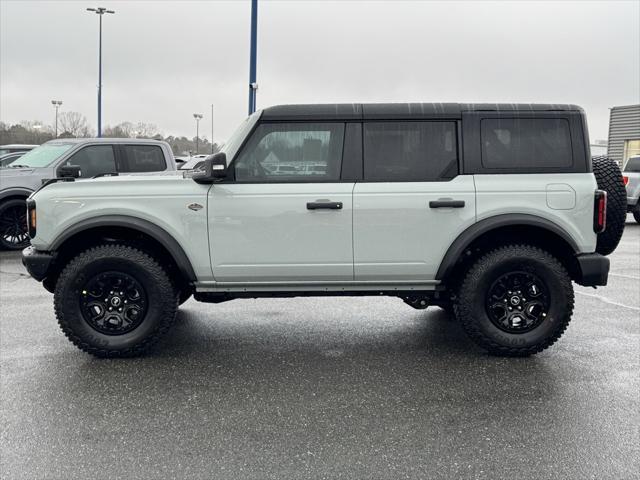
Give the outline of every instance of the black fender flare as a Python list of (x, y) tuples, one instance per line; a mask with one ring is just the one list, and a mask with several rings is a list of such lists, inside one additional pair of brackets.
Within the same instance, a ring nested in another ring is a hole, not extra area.
[(57, 251), (64, 242), (77, 234), (90, 229), (98, 227), (123, 227), (138, 231), (151, 237), (163, 246), (169, 253), (172, 257), (181, 273), (189, 281), (194, 283), (197, 279), (194, 270), (186, 254), (180, 244), (167, 231), (151, 222), (146, 220), (130, 216), (122, 215), (103, 215), (84, 220), (77, 223), (66, 229), (64, 233), (55, 240), (50, 247), (50, 251)]
[(26, 188), (18, 187), (12, 187), (0, 191), (0, 202), (7, 198), (12, 197), (20, 196), (21, 197), (27, 198), (34, 192), (31, 190)]
[(492, 230), (503, 227), (520, 225), (541, 228), (555, 234), (561, 238), (572, 248), (574, 252), (578, 253), (578, 246), (571, 236), (561, 227), (549, 220), (535, 215), (527, 214), (501, 214), (481, 220), (469, 227), (461, 233), (451, 245), (447, 251), (441, 262), (435, 277), (438, 280), (443, 280), (454, 267), (461, 256), (471, 243), (482, 235)]

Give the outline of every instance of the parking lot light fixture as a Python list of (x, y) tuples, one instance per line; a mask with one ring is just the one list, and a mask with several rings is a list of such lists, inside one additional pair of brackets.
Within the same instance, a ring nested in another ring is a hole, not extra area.
[(97, 136), (100, 137), (102, 136), (101, 124), (101, 98), (102, 76), (102, 17), (105, 13), (108, 14), (114, 14), (115, 11), (107, 9), (103, 7), (98, 7), (96, 8), (87, 8), (87, 11), (95, 12), (99, 17), (99, 64), (98, 87), (98, 119)]
[(58, 136), (58, 111), (63, 102), (58, 100), (52, 100), (51, 102), (55, 109), (55, 138), (59, 137)]
[(203, 118), (203, 114), (195, 113), (194, 112), (193, 116), (196, 121), (196, 156), (199, 152), (199, 121)]

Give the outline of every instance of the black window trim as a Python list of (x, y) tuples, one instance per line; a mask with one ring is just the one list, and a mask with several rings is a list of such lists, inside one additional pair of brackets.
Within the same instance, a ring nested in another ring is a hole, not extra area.
[[(462, 148), (461, 123), (460, 118), (421, 118), (417, 119), (409, 117), (407, 118), (396, 118), (390, 119), (378, 118), (370, 120), (365, 119), (362, 123), (361, 137), (362, 139), (362, 176), (358, 183), (443, 183), (451, 181), (463, 174), (462, 169), (462, 158), (463, 152)], [(364, 141), (365, 137), (364, 132), (365, 124), (370, 123), (409, 123), (407, 122), (418, 123), (455, 123), (454, 133), (456, 137), (455, 145), (457, 150), (456, 154), (457, 160), (457, 173), (451, 177), (441, 177), (437, 179), (432, 179), (426, 180), (422, 179), (416, 180), (373, 180), (364, 178), (364, 168), (365, 156)]]

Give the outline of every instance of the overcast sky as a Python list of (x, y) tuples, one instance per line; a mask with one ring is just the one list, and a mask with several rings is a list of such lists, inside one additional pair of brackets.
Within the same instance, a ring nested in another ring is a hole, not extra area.
[[(546, 102), (579, 104), (587, 110), (592, 140), (607, 138), (609, 107), (640, 102), (640, 1), (569, 2), (302, 1), (259, 1), (258, 108), (283, 103), (447, 101), (451, 102)], [(62, 110), (81, 111), (96, 128), (98, 18), (85, 7), (105, 6), (117, 12), (104, 18), (103, 47), (103, 125), (113, 125), (126, 120), (155, 123), (163, 134), (195, 136), (194, 111), (205, 114), (200, 130), (210, 139), (210, 108), (214, 104), (215, 140), (224, 140), (247, 113), (250, 1), (103, 1), (99, 2), (0, 0), (0, 119), (8, 123), (37, 119), (52, 124), (54, 115), (51, 99), (63, 100)]]

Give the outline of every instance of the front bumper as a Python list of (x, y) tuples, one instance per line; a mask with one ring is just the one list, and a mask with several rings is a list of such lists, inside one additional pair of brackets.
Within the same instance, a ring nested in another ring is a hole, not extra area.
[(578, 269), (576, 281), (579, 284), (585, 286), (603, 286), (607, 285), (610, 262), (608, 258), (597, 253), (589, 253), (576, 255)]
[(38, 281), (44, 280), (47, 276), (55, 256), (53, 253), (40, 251), (37, 250), (32, 246), (25, 248), (22, 252), (22, 262), (31, 276)]

